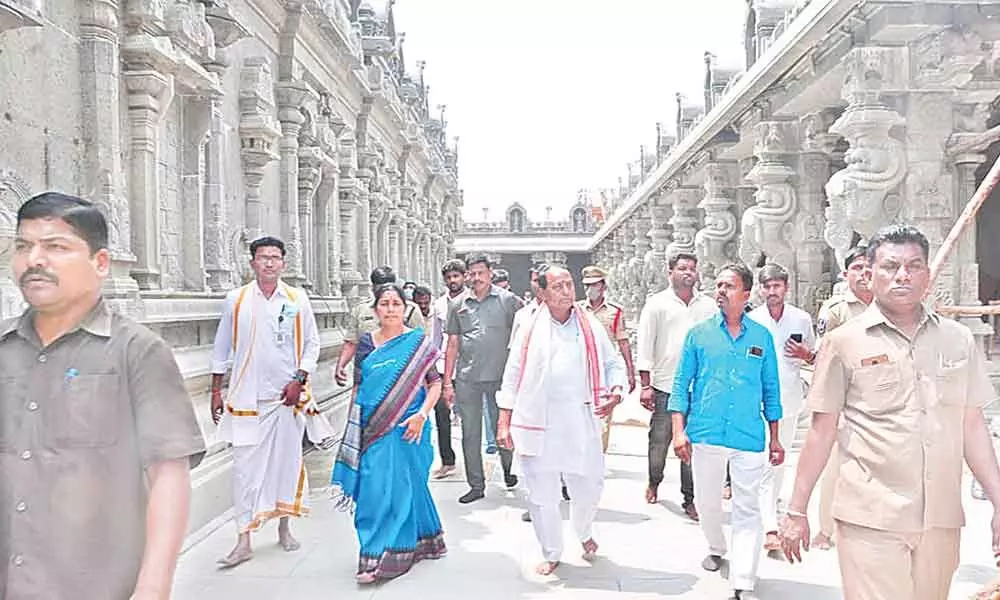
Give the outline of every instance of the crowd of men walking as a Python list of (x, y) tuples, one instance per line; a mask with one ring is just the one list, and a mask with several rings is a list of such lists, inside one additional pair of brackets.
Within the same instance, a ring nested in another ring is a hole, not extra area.
[[(995, 507), (1000, 507), (1000, 472), (982, 409), (996, 398), (983, 354), (966, 327), (938, 316), (924, 300), (929, 284), (928, 241), (916, 228), (894, 224), (846, 256), (843, 288), (821, 307), (816, 328), (809, 313), (786, 302), (791, 276), (783, 266), (768, 263), (755, 272), (738, 262), (720, 267), (712, 290), (700, 291), (697, 256), (681, 253), (668, 259), (669, 287), (647, 299), (639, 318), (634, 364), (624, 309), (608, 298), (608, 274), (594, 265), (581, 271), (584, 299), (579, 302), (572, 272), (559, 265), (540, 265), (531, 271), (531, 295), (521, 299), (508, 290), (508, 276), (479, 254), (440, 267), (447, 289), (439, 298), (418, 282), (399, 283), (389, 265), (371, 271), (372, 296), (354, 306), (333, 377), (352, 388), (350, 413), (331, 476), (337, 506), (352, 511), (360, 546), (356, 580), (365, 585), (403, 575), (418, 561), (447, 555), (444, 530), (427, 482), (457, 475), (451, 428), (459, 421), (466, 490), (456, 501), (470, 505), (488, 494), (483, 454), (498, 453), (506, 489), (525, 488), (541, 556), (539, 575), (556, 574), (564, 553), (560, 503), (570, 502), (572, 528), (585, 560), (594, 560), (600, 550), (592, 529), (603, 488), (612, 412), (638, 385), (641, 404), (650, 411), (646, 502), (657, 503), (669, 448), (679, 457), (683, 512), (701, 526), (706, 542), (705, 571), (719, 571), (728, 559), (732, 598), (752, 599), (761, 554), (778, 550), (795, 563), (804, 549), (836, 546), (847, 600), (945, 600), (958, 563), (963, 459)], [(113, 311), (100, 290), (111, 269), (107, 224), (94, 204), (49, 192), (32, 198), (18, 210), (13, 269), (29, 309), (0, 326), (0, 457), (1, 463), (0, 598), (169, 598), (176, 561), (187, 526), (191, 468), (205, 455), (204, 441), (171, 349), (157, 335)], [(251, 535), (277, 518), (278, 544), (289, 553), (299, 549), (290, 520), (310, 512), (301, 440), (329, 449), (337, 437), (310, 391), (320, 355), (319, 332), (306, 291), (282, 283), (286, 245), (268, 236), (249, 244), (253, 281), (226, 294), (210, 364), (214, 438), (232, 445), (236, 546), (218, 564), (228, 570), (253, 558)], [(811, 420), (790, 496), (783, 497), (784, 458), (802, 414)], [(819, 483), (820, 529), (812, 540), (806, 509)], [(724, 534), (723, 498), (732, 499), (730, 540)], [(1000, 557), (1000, 515), (992, 519), (993, 552)], [(801, 376), (805, 367), (815, 369), (807, 394)], [(763, 303), (750, 307), (755, 285)], [(432, 474), (435, 438), (440, 465)]]

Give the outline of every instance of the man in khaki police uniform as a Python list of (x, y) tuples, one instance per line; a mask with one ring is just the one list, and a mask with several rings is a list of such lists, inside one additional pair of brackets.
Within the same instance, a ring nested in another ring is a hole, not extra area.
[(782, 530), (782, 546), (789, 560), (801, 560), (800, 548), (809, 548), (808, 501), (838, 435), (838, 417), (843, 421), (839, 432), (840, 470), (833, 506), (845, 600), (946, 600), (959, 559), (960, 530), (964, 525), (961, 490), (963, 456), (995, 507), (992, 528), (994, 553), (1000, 551), (1000, 474), (982, 408), (995, 399), (984, 357), (967, 327), (926, 310), (921, 302), (930, 284), (928, 261), (929, 243), (924, 235), (910, 226), (892, 225), (877, 232), (868, 243), (874, 301), (865, 312), (823, 338), (808, 402), (815, 414), (799, 462), (794, 492)]
[[(863, 313), (872, 301), (872, 293), (870, 285), (871, 272), (867, 256), (867, 247), (862, 244), (852, 249), (845, 258), (843, 276), (847, 289), (826, 300), (820, 308), (817, 324), (817, 334), (820, 338), (849, 320)], [(829, 549), (833, 546), (834, 522), (832, 514), (832, 507), (836, 481), (839, 468), (836, 452), (831, 452), (831, 456), (823, 472), (820, 483), (819, 517), (820, 529), (812, 542), (812, 547), (823, 550)]]
[[(605, 295), (607, 290), (606, 278), (607, 274), (605, 270), (597, 266), (587, 266), (582, 271), (582, 283), (585, 288), (586, 299), (578, 302), (579, 307), (593, 315), (605, 328), (609, 336), (621, 353), (625, 363), (630, 393), (635, 390), (635, 374), (629, 341), (624, 308), (619, 304), (606, 299)], [(603, 418), (602, 449), (606, 453), (608, 447), (612, 415), (611, 411)]]
[[(353, 359), (361, 334), (374, 332), (378, 327), (378, 322), (373, 304), (374, 295), (358, 303), (351, 312), (342, 347), (341, 353), (335, 371), (335, 380), (340, 385), (345, 385), (348, 381), (346, 367)], [(404, 315), (405, 326), (411, 329), (423, 329), (424, 323), (420, 308), (413, 301), (408, 298)], [(373, 290), (380, 285), (396, 283), (397, 277), (390, 266), (382, 266), (373, 269), (370, 275), (370, 280)]]

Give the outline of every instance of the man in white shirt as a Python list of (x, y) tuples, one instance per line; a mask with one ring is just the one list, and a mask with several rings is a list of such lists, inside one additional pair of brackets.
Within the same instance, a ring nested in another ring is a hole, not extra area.
[[(285, 284), (279, 279), (284, 269), (285, 245), (280, 239), (265, 236), (250, 244), (250, 264), (256, 276), (254, 281), (227, 294), (213, 348), (212, 363), (211, 403), (214, 421), (218, 424), (217, 439), (233, 444), (233, 476), (235, 517), (239, 539), (231, 553), (218, 561), (221, 568), (231, 568), (253, 558), (249, 534), (271, 519), (279, 517), (278, 538), (283, 550), (290, 552), (301, 547), (290, 532), (289, 517), (308, 515), (308, 484), (302, 457), (302, 441), (304, 433), (315, 444), (326, 444), (334, 437), (330, 425), (319, 412), (306, 383), (318, 364), (320, 340), (310, 301), (305, 291)], [(222, 392), (223, 379), (232, 366), (225, 403)]]
[(546, 302), (520, 330), (507, 360), (502, 384), (497, 400), (500, 411), (497, 439), (501, 447), (513, 449), (518, 453), (529, 498), (532, 521), (545, 560), (536, 568), (540, 575), (550, 575), (559, 564), (563, 551), (560, 482), (563, 478), (571, 494), (571, 520), (586, 560), (593, 560), (598, 548), (591, 531), (603, 487), (604, 473), (600, 418), (620, 403), (627, 380), (625, 365), (600, 322), (574, 305), (575, 289), (570, 272), (560, 267), (550, 267), (539, 278), (539, 285), (545, 290)]
[[(431, 316), (432, 325), (431, 330), (432, 339), (436, 341), (440, 348), (440, 356), (436, 365), (439, 372), (444, 373), (444, 358), (448, 339), (444, 333), (450, 301), (462, 294), (465, 289), (466, 267), (464, 261), (454, 258), (443, 265), (441, 271), (448, 291), (436, 299), (433, 306)], [(451, 425), (452, 405), (445, 401), (439, 401), (435, 406), (435, 422), (438, 436), (439, 452), (442, 466), (432, 473), (433, 479), (443, 479), (452, 475), (456, 470), (456, 455), (452, 446)]]
[[(778, 264), (766, 264), (758, 271), (758, 283), (763, 292), (765, 303), (749, 312), (750, 318), (765, 326), (771, 333), (778, 356), (782, 418), (779, 424), (779, 437), (782, 447), (791, 449), (799, 415), (804, 404), (804, 389), (801, 377), (801, 368), (814, 360), (815, 335), (811, 316), (806, 311), (785, 302), (788, 290), (789, 272)], [(778, 505), (782, 489), (784, 466), (767, 464), (761, 479), (760, 491), (762, 520), (766, 534), (765, 549), (769, 551), (781, 550), (778, 535)]]
[[(673, 383), (676, 369), (686, 335), (693, 325), (718, 313), (717, 303), (711, 298), (696, 292), (694, 288), (698, 278), (697, 257), (687, 253), (678, 253), (668, 260), (670, 287), (649, 297), (640, 314), (638, 329), (638, 355), (636, 365), (641, 381), (640, 399), (643, 406), (653, 412), (650, 423), (648, 450), (649, 474), (646, 501), (651, 504), (658, 502), (658, 486), (662, 482), (666, 459), (673, 437), (671, 417), (666, 409)], [(689, 463), (680, 462), (682, 506), (689, 518), (697, 521), (698, 515), (694, 502), (694, 486)]]

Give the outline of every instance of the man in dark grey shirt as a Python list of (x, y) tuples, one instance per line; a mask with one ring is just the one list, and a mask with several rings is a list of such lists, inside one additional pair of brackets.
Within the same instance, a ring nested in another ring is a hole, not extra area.
[[(474, 255), (467, 260), (467, 273), (472, 289), (450, 301), (445, 331), (448, 337), (445, 361), (445, 381), (442, 398), (450, 405), (457, 399), (459, 413), (462, 423), (462, 442), (466, 476), (471, 489), (458, 500), (465, 505), (485, 496), (485, 479), (482, 456), (482, 436), (484, 398), (487, 409), (487, 417), (495, 429), (498, 418), (496, 394), (500, 387), (507, 356), (507, 350), (515, 313), (520, 307), (520, 302), (513, 294), (492, 284), (492, 271), (489, 259), (484, 255)], [(508, 449), (499, 449), (506, 487), (515, 488), (518, 480), (511, 472), (512, 452)]]
[(101, 295), (101, 283), (110, 270), (107, 223), (95, 205), (73, 197), (49, 192), (30, 199), (18, 211), (13, 264), (14, 275), (30, 307), (22, 316), (0, 323), (0, 539), (0, 598), (23, 600), (169, 599), (175, 565), (187, 526), (190, 488), (189, 468), (204, 456), (204, 441), (179, 370), (168, 345), (151, 331), (113, 312)]

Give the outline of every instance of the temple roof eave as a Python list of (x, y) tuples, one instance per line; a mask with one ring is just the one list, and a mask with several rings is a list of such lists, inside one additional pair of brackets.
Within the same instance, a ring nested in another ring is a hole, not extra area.
[(764, 53), (735, 85), (669, 154), (653, 173), (641, 182), (619, 209), (615, 211), (591, 238), (590, 250), (594, 247), (625, 221), (628, 217), (671, 179), (679, 176), (688, 165), (717, 135), (745, 113), (752, 100), (763, 94), (790, 69), (792, 68), (862, 3), (858, 0), (813, 0), (789, 26), (784, 35)]

